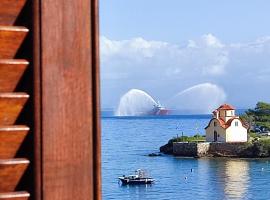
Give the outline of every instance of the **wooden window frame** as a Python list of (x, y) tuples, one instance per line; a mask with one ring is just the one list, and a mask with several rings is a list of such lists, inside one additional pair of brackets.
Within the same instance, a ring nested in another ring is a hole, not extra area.
[(74, 199), (78, 200), (93, 199), (101, 199), (101, 155), (100, 126), (99, 79), (99, 51), (98, 0), (33, 0), (33, 33), (34, 53), (33, 57), (34, 83), (34, 176), (35, 178), (34, 183), (35, 191), (34, 198), (38, 200), (58, 200), (63, 199), (68, 200)]

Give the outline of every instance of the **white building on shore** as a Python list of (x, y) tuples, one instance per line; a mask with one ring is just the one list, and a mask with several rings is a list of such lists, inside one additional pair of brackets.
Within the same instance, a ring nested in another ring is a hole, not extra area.
[(205, 128), (206, 132), (206, 141), (209, 142), (247, 142), (248, 138), (247, 134), (247, 130), (248, 128), (244, 123), (239, 117), (235, 115), (235, 108), (230, 105), (226, 104), (224, 104), (214, 111), (213, 112), (213, 117), (210, 121), (207, 127)]

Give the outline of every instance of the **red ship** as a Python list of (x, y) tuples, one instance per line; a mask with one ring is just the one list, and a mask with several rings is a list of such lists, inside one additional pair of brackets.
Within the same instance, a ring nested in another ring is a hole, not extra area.
[(167, 109), (158, 102), (158, 103), (154, 105), (154, 108), (147, 114), (152, 115), (168, 115), (170, 112), (171, 111)]

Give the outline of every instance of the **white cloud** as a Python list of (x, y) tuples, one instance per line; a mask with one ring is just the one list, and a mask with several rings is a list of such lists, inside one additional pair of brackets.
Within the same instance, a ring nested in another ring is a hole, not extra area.
[(141, 76), (143, 71), (149, 78), (158, 78), (165, 79), (172, 78), (172, 76), (177, 77), (180, 73), (189, 74), (191, 70), (197, 73), (201, 73), (204, 75), (220, 75), (224, 73), (227, 64), (229, 60), (227, 51), (223, 47), (220, 41), (212, 35), (208, 34), (203, 36), (197, 40), (190, 40), (186, 46), (182, 47), (164, 42), (156, 41), (148, 41), (142, 38), (135, 38), (128, 40), (117, 41), (111, 40), (105, 37), (101, 37), (101, 60), (103, 73), (108, 77), (106, 74), (114, 73), (115, 71), (126, 72), (129, 74), (126, 78), (132, 78)]
[(207, 34), (202, 36), (202, 41), (205, 42), (206, 46), (210, 46), (216, 48), (222, 48), (224, 46), (216, 37), (211, 34)]
[(154, 52), (158, 50), (164, 48), (168, 45), (166, 42), (152, 41), (147, 41), (140, 37), (131, 39), (132, 40), (127, 40), (117, 41), (111, 40), (103, 36), (100, 38), (101, 42), (101, 51), (102, 59), (106, 62), (108, 58), (111, 58), (115, 56), (133, 60), (134, 59), (148, 58), (153, 56)]
[[(270, 96), (262, 90), (263, 84), (270, 84), (270, 74), (266, 69), (270, 69), (270, 37), (264, 37), (245, 43), (241, 43), (225, 44), (212, 34), (205, 34), (198, 38), (188, 40), (185, 45), (172, 44), (161, 41), (152, 41), (146, 40), (140, 37), (127, 40), (112, 40), (103, 36), (100, 38), (101, 56), (102, 103), (106, 106), (115, 107), (120, 97), (125, 91), (136, 87), (148, 91), (157, 98), (164, 100), (189, 86), (195, 85), (204, 82), (210, 82), (221, 86), (225, 89), (228, 96), (229, 103), (235, 103), (241, 105), (247, 105), (256, 102), (255, 95), (259, 96), (261, 99), (270, 100)], [(254, 95), (251, 96), (249, 91), (251, 88)]]

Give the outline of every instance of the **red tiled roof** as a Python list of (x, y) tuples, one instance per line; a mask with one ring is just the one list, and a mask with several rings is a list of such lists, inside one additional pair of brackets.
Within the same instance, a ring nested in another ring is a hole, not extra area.
[(234, 110), (236, 109), (232, 106), (228, 104), (224, 104), (220, 106), (217, 110)]
[(219, 122), (221, 127), (226, 128), (224, 129), (228, 128), (228, 125), (225, 123), (226, 122), (221, 119), (217, 119)]
[(238, 117), (234, 117), (232, 118), (229, 120), (228, 120), (226, 124), (228, 125), (227, 129), (230, 125), (231, 126), (232, 121), (235, 119), (241, 120), (239, 121), (241, 122), (243, 127), (247, 129), (249, 128), (249, 124), (248, 126), (243, 120)]
[(230, 127), (233, 120), (235, 119), (239, 119), (241, 122), (242, 124), (242, 121), (237, 117), (233, 117), (227, 121), (226, 124), (226, 128)]
[(236, 119), (240, 120), (242, 124), (243, 127), (247, 129), (248, 129), (248, 125), (247, 125), (238, 117), (233, 117), (226, 122), (219, 118), (220, 119), (214, 118), (212, 118), (209, 123), (207, 127), (205, 129), (209, 127), (212, 121), (213, 120), (215, 119), (219, 122), (221, 127), (225, 129), (229, 128), (230, 127), (233, 120)]

